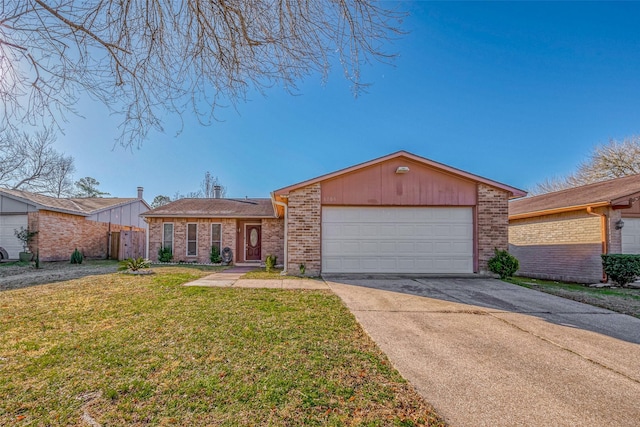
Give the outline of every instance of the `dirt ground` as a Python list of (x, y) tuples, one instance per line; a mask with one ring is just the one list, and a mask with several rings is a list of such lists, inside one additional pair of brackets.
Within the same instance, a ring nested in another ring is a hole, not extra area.
[(78, 265), (73, 265), (66, 261), (52, 262), (41, 263), (41, 268), (37, 269), (33, 266), (33, 262), (29, 265), (22, 265), (15, 263), (8, 263), (0, 264), (0, 291), (15, 289), (36, 285), (69, 280), (91, 275), (96, 275), (113, 273), (118, 270), (118, 263), (115, 261), (86, 261), (82, 264)]

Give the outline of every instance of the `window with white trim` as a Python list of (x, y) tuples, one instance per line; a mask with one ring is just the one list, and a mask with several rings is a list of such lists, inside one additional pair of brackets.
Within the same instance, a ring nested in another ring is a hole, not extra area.
[(221, 231), (221, 224), (216, 223), (212, 223), (211, 233), (212, 239), (211, 246), (217, 248), (220, 253), (221, 250), (221, 242), (222, 238)]
[(187, 256), (197, 256), (197, 223), (191, 223), (187, 225), (187, 246), (186, 244), (187, 250)]
[(163, 223), (163, 229), (162, 248), (171, 250), (172, 254), (173, 252), (173, 223)]

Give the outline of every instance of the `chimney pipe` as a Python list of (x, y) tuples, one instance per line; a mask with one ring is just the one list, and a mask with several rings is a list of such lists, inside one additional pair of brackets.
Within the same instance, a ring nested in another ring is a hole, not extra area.
[(214, 194), (214, 198), (219, 199), (221, 198), (221, 186), (219, 185), (214, 185), (213, 189)]
[(137, 187), (137, 198), (139, 199), (143, 199), (143, 187)]

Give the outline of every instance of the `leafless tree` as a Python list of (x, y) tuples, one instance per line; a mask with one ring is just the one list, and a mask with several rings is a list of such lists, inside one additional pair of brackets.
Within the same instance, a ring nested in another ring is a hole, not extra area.
[(45, 188), (44, 193), (58, 198), (66, 197), (73, 195), (74, 190), (73, 175), (75, 171), (74, 159), (70, 156), (61, 156), (57, 166), (45, 184)]
[(603, 144), (595, 147), (586, 160), (579, 164), (575, 172), (564, 177), (548, 179), (536, 185), (529, 193), (533, 195), (542, 194), (611, 179), (640, 173), (640, 136), (632, 136), (619, 141), (611, 139), (607, 144)]
[(7, 188), (30, 191), (60, 197), (69, 195), (70, 184), (74, 170), (73, 158), (56, 151), (53, 147), (55, 140), (55, 132), (48, 128), (32, 136), (26, 133), (18, 134), (8, 131), (0, 133), (0, 185)]
[(297, 81), (315, 71), (320, 72), (325, 80), (332, 64), (339, 63), (357, 95), (364, 86), (360, 72), (362, 65), (372, 59), (385, 60), (391, 57), (383, 52), (382, 44), (399, 33), (399, 25), (404, 14), (382, 7), (375, 0), (312, 0), (308, 1), (268, 0), (151, 1), (147, 0), (0, 0), (0, 95), (4, 108), (1, 125), (15, 126), (24, 122), (35, 124), (74, 110), (79, 93), (86, 92), (122, 116), (121, 143), (126, 146), (140, 143), (151, 129), (162, 129), (161, 116), (167, 111), (180, 114), (192, 109), (202, 123), (211, 123), (218, 105), (234, 104), (244, 98), (250, 87), (261, 91), (276, 84), (294, 91)]
[(225, 198), (226, 194), (226, 187), (220, 184), (218, 177), (214, 177), (209, 171), (207, 171), (201, 184), (202, 197), (207, 198), (212, 198), (216, 197), (215, 190), (218, 185), (220, 193), (219, 197)]

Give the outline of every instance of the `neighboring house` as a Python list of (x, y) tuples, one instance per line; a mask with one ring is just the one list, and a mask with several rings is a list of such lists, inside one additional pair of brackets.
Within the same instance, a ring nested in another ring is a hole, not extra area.
[(495, 248), (507, 249), (508, 199), (527, 195), (524, 191), (426, 159), (404, 151), (386, 156), (274, 191), (269, 199), (183, 199), (144, 213), (149, 223), (149, 257), (156, 260), (160, 246), (172, 246), (175, 261), (206, 261), (212, 244), (232, 248), (235, 262), (259, 262), (271, 254), (276, 255), (289, 273), (299, 273), (302, 264), (307, 274), (334, 273), (461, 273), (485, 272)]
[(640, 253), (640, 175), (634, 175), (513, 201), (509, 205), (509, 251), (520, 260), (520, 275), (539, 278), (587, 283), (593, 283), (606, 279), (603, 275), (601, 254), (612, 253)]
[(21, 242), (14, 236), (14, 230), (22, 227), (38, 232), (30, 246), (32, 252), (39, 252), (40, 260), (45, 261), (68, 260), (76, 247), (88, 258), (108, 258), (111, 233), (123, 230), (146, 231), (146, 224), (139, 215), (151, 208), (142, 198), (142, 187), (138, 187), (138, 198), (56, 198), (24, 191), (4, 189), (0, 189), (0, 258), (18, 259), (18, 253), (23, 250)]

